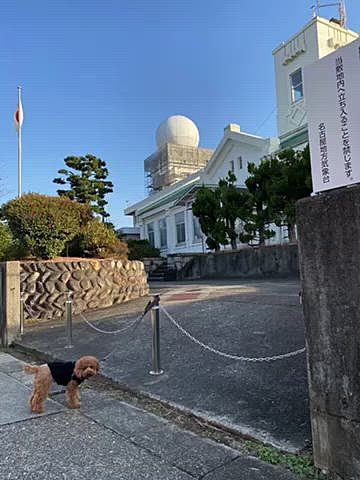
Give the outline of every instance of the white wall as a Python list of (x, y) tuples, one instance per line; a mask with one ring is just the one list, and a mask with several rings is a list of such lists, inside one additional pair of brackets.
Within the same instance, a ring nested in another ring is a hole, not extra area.
[[(194, 243), (193, 215), (189, 205), (179, 207), (174, 207), (173, 209), (160, 211), (156, 215), (148, 216), (142, 220), (141, 233), (141, 239), (148, 238), (147, 231), (147, 225), (152, 222), (154, 223), (155, 239), (155, 247), (160, 249), (160, 239), (159, 220), (165, 218), (167, 223), (167, 249), (161, 249), (161, 254), (165, 256), (171, 253), (178, 253), (201, 252), (203, 251), (202, 241)], [(184, 244), (177, 244), (176, 232), (175, 213), (184, 212), (185, 220), (185, 230), (186, 240)]]
[(318, 47), (316, 21), (314, 20), (303, 30), (293, 37), (287, 42), (273, 52), (275, 65), (275, 74), (277, 105), (277, 117), (278, 135), (281, 137), (288, 133), (301, 127), (306, 124), (306, 115), (304, 105), (304, 101), (292, 102), (291, 94), (290, 75), (300, 68), (315, 61), (318, 57)]
[(285, 136), (293, 131), (299, 130), (306, 127), (306, 117), (305, 104), (304, 100), (293, 103), (291, 98), (290, 75), (298, 69), (310, 64), (326, 55), (330, 53), (340, 46), (350, 42), (357, 38), (357, 34), (349, 30), (345, 30), (336, 24), (320, 17), (316, 17), (310, 22), (298, 33), (289, 40), (274, 50), (275, 73), (277, 104), (277, 116), (278, 134), (280, 138)]

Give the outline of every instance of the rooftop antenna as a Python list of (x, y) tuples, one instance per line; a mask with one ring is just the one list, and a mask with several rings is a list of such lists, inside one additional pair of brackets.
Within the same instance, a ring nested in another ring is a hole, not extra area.
[(346, 13), (345, 0), (341, 0), (337, 2), (333, 3), (329, 3), (323, 4), (322, 5), (321, 0), (316, 0), (316, 4), (311, 6), (311, 8), (313, 11), (313, 17), (319, 16), (320, 9), (328, 7), (337, 6), (339, 11), (339, 16), (340, 26), (343, 28), (347, 28), (347, 17)]

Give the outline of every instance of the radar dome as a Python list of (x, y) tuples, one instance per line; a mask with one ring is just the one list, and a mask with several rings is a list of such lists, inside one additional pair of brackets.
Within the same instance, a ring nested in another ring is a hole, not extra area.
[(199, 131), (193, 120), (181, 115), (176, 115), (168, 117), (168, 119), (161, 123), (156, 132), (156, 138), (157, 146), (159, 149), (167, 143), (186, 146), (198, 147), (199, 143)]

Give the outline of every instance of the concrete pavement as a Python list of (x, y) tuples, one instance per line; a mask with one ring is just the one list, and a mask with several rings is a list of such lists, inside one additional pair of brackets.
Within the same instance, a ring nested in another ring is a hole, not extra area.
[(5, 353), (0, 353), (0, 387), (2, 393), (0, 397), (0, 479), (55, 480), (61, 479), (74, 480), (201, 480), (296, 480), (296, 476), (281, 468), (265, 464), (255, 458), (182, 429), (166, 420), (116, 398), (112, 393), (95, 388), (90, 382), (81, 385), (82, 405), (80, 411), (69, 410), (65, 405), (64, 394), (60, 387), (56, 387), (46, 405), (46, 412), (41, 415), (33, 415), (28, 411), (29, 377), (22, 373), (23, 362)]

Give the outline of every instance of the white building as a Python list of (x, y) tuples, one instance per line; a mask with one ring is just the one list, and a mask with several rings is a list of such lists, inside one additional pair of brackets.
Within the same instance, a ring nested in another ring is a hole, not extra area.
[[(338, 21), (316, 16), (303, 29), (273, 51), (275, 65), (278, 133), (279, 139), (261, 137), (242, 132), (237, 124), (231, 124), (225, 128), (224, 136), (214, 152), (198, 148), (199, 134), (195, 124), (184, 116), (171, 117), (160, 125), (157, 134), (158, 151), (147, 159), (145, 166), (158, 165), (151, 172), (153, 182), (159, 191), (126, 209), (125, 214), (133, 216), (134, 226), (140, 227), (141, 238), (147, 238), (155, 246), (160, 248), (162, 255), (206, 251), (206, 245), (197, 220), (193, 215), (191, 206), (196, 194), (196, 189), (202, 185), (213, 186), (217, 185), (220, 179), (226, 177), (229, 170), (234, 172), (239, 187), (244, 187), (247, 176), (247, 162), (253, 162), (258, 165), (263, 157), (274, 152), (280, 148), (303, 148), (308, 142), (302, 68), (357, 38), (358, 34), (340, 26)], [(275, 227), (276, 235), (266, 243), (281, 243), (286, 240), (286, 233)], [(187, 159), (181, 169), (177, 163), (182, 156)], [(189, 165), (189, 159), (193, 159), (193, 166)]]
[[(221, 178), (225, 178), (230, 170), (234, 172), (239, 187), (245, 187), (245, 181), (247, 177), (247, 163), (252, 162), (258, 164), (261, 158), (277, 150), (279, 146), (278, 140), (259, 137), (242, 132), (237, 124), (231, 124), (224, 130), (224, 135), (219, 145), (204, 168), (182, 180), (170, 186), (127, 208), (125, 214), (133, 216), (135, 226), (139, 226), (141, 238), (146, 238), (155, 246), (161, 250), (162, 255), (177, 253), (200, 252), (206, 251), (206, 245), (197, 218), (193, 216), (191, 206), (195, 198), (197, 188), (203, 185), (216, 186)], [(271, 243), (278, 243), (282, 241), (280, 234), (271, 239)], [(185, 121), (184, 128), (188, 128)], [(168, 140), (175, 141), (172, 137)]]
[(337, 20), (329, 20), (317, 16), (312, 19), (303, 29), (273, 51), (275, 66), (277, 109), (277, 125), (281, 148), (300, 148), (306, 145), (308, 141), (306, 113), (306, 107), (304, 95), (302, 70), (304, 66), (312, 63), (330, 53), (336, 49), (358, 38), (358, 34), (348, 29), (342, 28)]

